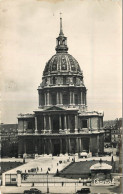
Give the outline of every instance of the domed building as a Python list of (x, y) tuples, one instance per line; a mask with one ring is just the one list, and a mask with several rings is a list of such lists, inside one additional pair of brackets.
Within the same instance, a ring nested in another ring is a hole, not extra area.
[(84, 84), (83, 77), (83, 73), (78, 62), (72, 55), (68, 54), (67, 38), (64, 35), (62, 28), (62, 18), (60, 18), (60, 32), (58, 38), (56, 38), (56, 54), (52, 56), (46, 64), (45, 68), (43, 72), (42, 81), (38, 88), (39, 102), (38, 109), (34, 111), (34, 114), (22, 114), (18, 115), (18, 136), (19, 140), (18, 147), (18, 153), (21, 157), (24, 153), (29, 154), (40, 154), (38, 155), (47, 154), (57, 155), (64, 154), (73, 154), (82, 152), (84, 150), (93, 154), (103, 152), (104, 146), (103, 133), (102, 129), (103, 125), (103, 114), (96, 111), (91, 112), (87, 111), (87, 90)]

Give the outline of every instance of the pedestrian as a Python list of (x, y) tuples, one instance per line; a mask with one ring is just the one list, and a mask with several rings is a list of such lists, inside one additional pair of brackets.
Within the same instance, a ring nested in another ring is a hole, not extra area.
[(64, 184), (64, 183), (63, 181), (62, 184), (62, 188)]
[(42, 169), (41, 167), (41, 171), (42, 173)]

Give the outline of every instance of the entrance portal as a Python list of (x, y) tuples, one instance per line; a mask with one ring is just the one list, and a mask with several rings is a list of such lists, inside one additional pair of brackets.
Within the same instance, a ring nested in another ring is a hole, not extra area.
[(54, 150), (53, 155), (56, 156), (60, 154), (60, 144), (56, 143), (58, 144), (54, 144)]

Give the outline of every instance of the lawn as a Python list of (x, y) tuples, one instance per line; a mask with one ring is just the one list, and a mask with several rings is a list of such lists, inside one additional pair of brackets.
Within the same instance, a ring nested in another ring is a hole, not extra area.
[(23, 164), (22, 162), (0, 162), (1, 169), (0, 174), (1, 174), (7, 171), (17, 167)]
[[(84, 178), (88, 178), (90, 174), (90, 167), (100, 161), (90, 160), (92, 161), (83, 161), (70, 163), (72, 164), (66, 167), (66, 168), (61, 171), (60, 176), (68, 178), (81, 178), (79, 177)], [(102, 161), (104, 162), (110, 165), (111, 165), (111, 162), (109, 161)]]

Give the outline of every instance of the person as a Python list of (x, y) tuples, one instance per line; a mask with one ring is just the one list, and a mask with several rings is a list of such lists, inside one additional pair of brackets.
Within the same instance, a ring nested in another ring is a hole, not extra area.
[(62, 184), (62, 188), (64, 184), (64, 183), (63, 181)]
[(41, 171), (42, 173), (42, 169), (41, 167)]

